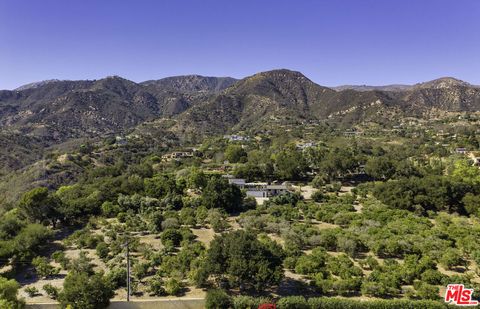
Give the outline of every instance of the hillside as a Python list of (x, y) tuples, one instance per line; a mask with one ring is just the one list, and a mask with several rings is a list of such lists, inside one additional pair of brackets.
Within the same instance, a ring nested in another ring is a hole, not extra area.
[(351, 124), (363, 122), (386, 122), (406, 116), (425, 117), (432, 111), (480, 111), (480, 89), (463, 82), (452, 79), (441, 79), (394, 91), (382, 91), (378, 90), (358, 91), (349, 89), (338, 91), (317, 85), (300, 73), (287, 70), (275, 70), (256, 74), (241, 80), (231, 87), (180, 115), (173, 130), (183, 136), (190, 136), (194, 134), (212, 134), (245, 129), (255, 129), (272, 120), (278, 122), (282, 119), (302, 121), (327, 119), (336, 124)]
[(157, 80), (151, 80), (140, 83), (153, 91), (175, 91), (184, 93), (201, 92), (219, 92), (233, 85), (237, 80), (230, 77), (208, 77), (197, 75), (186, 75), (182, 76), (177, 76), (169, 77)]
[(397, 84), (394, 84), (390, 85), (377, 86), (363, 85), (344, 85), (333, 87), (331, 88), (338, 91), (348, 90), (363, 91), (371, 91), (375, 90), (384, 91), (405, 91), (412, 88), (414, 86), (409, 85)]
[[(458, 83), (432, 82), (403, 91), (337, 91), (316, 84), (297, 71), (276, 70), (255, 74), (221, 90), (175, 91), (167, 86), (153, 89), (115, 76), (96, 81), (54, 82), (21, 91), (2, 92), (2, 131), (0, 135), (0, 198), (2, 269), (11, 269), (20, 286), (19, 293), (30, 305), (62, 299), (71, 288), (70, 281), (80, 268), (107, 284), (93, 287), (92, 291), (107, 291), (106, 299), (125, 300), (125, 242), (131, 255), (133, 298), (137, 301), (152, 301), (174, 296), (183, 299), (206, 297), (207, 289), (224, 286), (213, 278), (239, 276), (226, 266), (240, 264), (242, 274), (225, 289), (243, 295), (263, 295), (295, 303), (301, 294), (317, 301), (342, 300), (338, 305), (354, 307), (359, 298), (395, 308), (421, 306), (426, 299), (434, 305), (450, 282), (461, 282), (478, 291), (480, 247), (471, 239), (478, 239), (480, 183), (477, 166), (454, 150), (459, 147), (478, 152), (476, 133), (480, 120), (480, 113), (448, 112), (478, 110), (478, 88)], [(245, 138), (240, 141), (218, 136), (226, 132), (237, 132)], [(228, 181), (232, 176), (250, 183), (244, 186)], [(437, 110), (446, 112), (444, 118), (428, 117)], [(257, 256), (253, 263), (243, 264), (247, 256)], [(52, 127), (65, 135), (49, 136)]]
[[(3, 129), (0, 141), (4, 146), (0, 152), (2, 160), (1, 172), (4, 179), (9, 179), (8, 185), (0, 190), (7, 193), (10, 182), (15, 182), (24, 185), (44, 181), (50, 187), (52, 178), (65, 179), (70, 177), (58, 176), (54, 173), (49, 174), (48, 179), (39, 179), (38, 175), (47, 175), (35, 163), (53, 151), (46, 147), (78, 143), (77, 139), (108, 139), (115, 135), (137, 137), (137, 143), (150, 149), (199, 141), (205, 137), (246, 130), (253, 133), (273, 131), (280, 132), (287, 126), (309, 123), (327, 122), (332, 127), (347, 129), (360, 125), (372, 123), (389, 127), (408, 116), (426, 120), (436, 117), (447, 117), (449, 112), (472, 112), (480, 110), (480, 88), (452, 79), (441, 79), (416, 85), (405, 91), (361, 91), (349, 90), (337, 91), (316, 84), (300, 73), (287, 70), (274, 70), (247, 77), (222, 90), (222, 78), (217, 79), (194, 77), (177, 77), (170, 79), (146, 82), (138, 84), (116, 76), (94, 81), (52, 81), (36, 87), (18, 91), (0, 91), (0, 125)], [(179, 90), (175, 92), (171, 83), (178, 83)], [(194, 87), (195, 82), (202, 86)], [(9, 173), (19, 170), (15, 175)], [(202, 89), (195, 92), (191, 89)]]
[(127, 133), (142, 124), (144, 133), (149, 128), (161, 128), (160, 136), (167, 128), (180, 138), (216, 134), (245, 129), (260, 130), (268, 124), (280, 124), (286, 122), (302, 122), (310, 120), (326, 120), (332, 123), (348, 126), (364, 122), (387, 123), (405, 116), (425, 118), (431, 117), (432, 113), (476, 111), (480, 110), (480, 88), (453, 78), (443, 78), (411, 86), (397, 85), (348, 89), (344, 88), (333, 89), (317, 85), (299, 72), (282, 69), (255, 74), (238, 81), (228, 77), (205, 77), (197, 75), (179, 76), (137, 83), (115, 76), (97, 80), (75, 81), (50, 81), (32, 84), (13, 91), (0, 91), (0, 127), (37, 137), (50, 144), (62, 143), (73, 138), (102, 137), (106, 135)]
[(172, 77), (154, 81), (148, 81), (140, 84), (115, 76), (98, 80), (76, 81), (66, 81), (52, 80), (30, 84), (20, 87), (13, 91), (0, 91), (0, 127), (18, 130), (23, 133), (42, 138), (51, 143), (63, 142), (72, 138), (101, 136), (107, 134), (119, 133), (134, 127), (139, 124), (163, 116), (171, 117), (186, 110), (196, 102), (204, 100), (211, 94), (220, 91), (237, 81), (232, 78), (203, 77), (196, 75), (192, 76)]

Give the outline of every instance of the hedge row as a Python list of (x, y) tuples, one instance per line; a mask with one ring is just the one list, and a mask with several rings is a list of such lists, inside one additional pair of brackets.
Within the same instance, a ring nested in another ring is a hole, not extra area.
[[(307, 299), (302, 296), (292, 296), (279, 299), (276, 303), (276, 308), (279, 309), (395, 309), (399, 308), (406, 309), (438, 309), (453, 308), (441, 302), (428, 300), (408, 300), (404, 299), (382, 300), (376, 300), (362, 301), (349, 299), (333, 298), (311, 298)], [(257, 309), (262, 302), (259, 299), (251, 297), (241, 296), (233, 299), (234, 309)]]

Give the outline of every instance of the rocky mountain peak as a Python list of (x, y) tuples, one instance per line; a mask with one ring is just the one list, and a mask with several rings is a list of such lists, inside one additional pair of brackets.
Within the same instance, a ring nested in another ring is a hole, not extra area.
[(417, 84), (414, 87), (418, 89), (423, 89), (427, 88), (440, 89), (455, 87), (459, 86), (462, 87), (471, 87), (472, 85), (464, 81), (451, 77), (443, 77), (434, 80)]

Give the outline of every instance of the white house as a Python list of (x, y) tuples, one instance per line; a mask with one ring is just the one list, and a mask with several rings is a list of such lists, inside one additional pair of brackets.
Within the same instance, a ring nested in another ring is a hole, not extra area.
[(240, 135), (225, 135), (224, 138), (229, 140), (230, 141), (248, 141), (250, 138), (249, 137), (245, 137)]
[(237, 185), (240, 189), (245, 190), (247, 196), (265, 198), (271, 197), (283, 194), (288, 191), (288, 187), (284, 184), (279, 185), (271, 184), (264, 182), (246, 182), (245, 179), (233, 178), (227, 176), (229, 184)]

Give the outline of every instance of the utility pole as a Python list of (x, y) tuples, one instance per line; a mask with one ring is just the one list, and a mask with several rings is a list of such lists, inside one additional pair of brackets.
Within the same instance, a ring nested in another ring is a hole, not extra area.
[(127, 283), (126, 281), (127, 289), (127, 302), (131, 301), (130, 300), (131, 289), (130, 286), (130, 265), (129, 248), (129, 244), (127, 241), (125, 245), (126, 247), (126, 254), (127, 272)]

